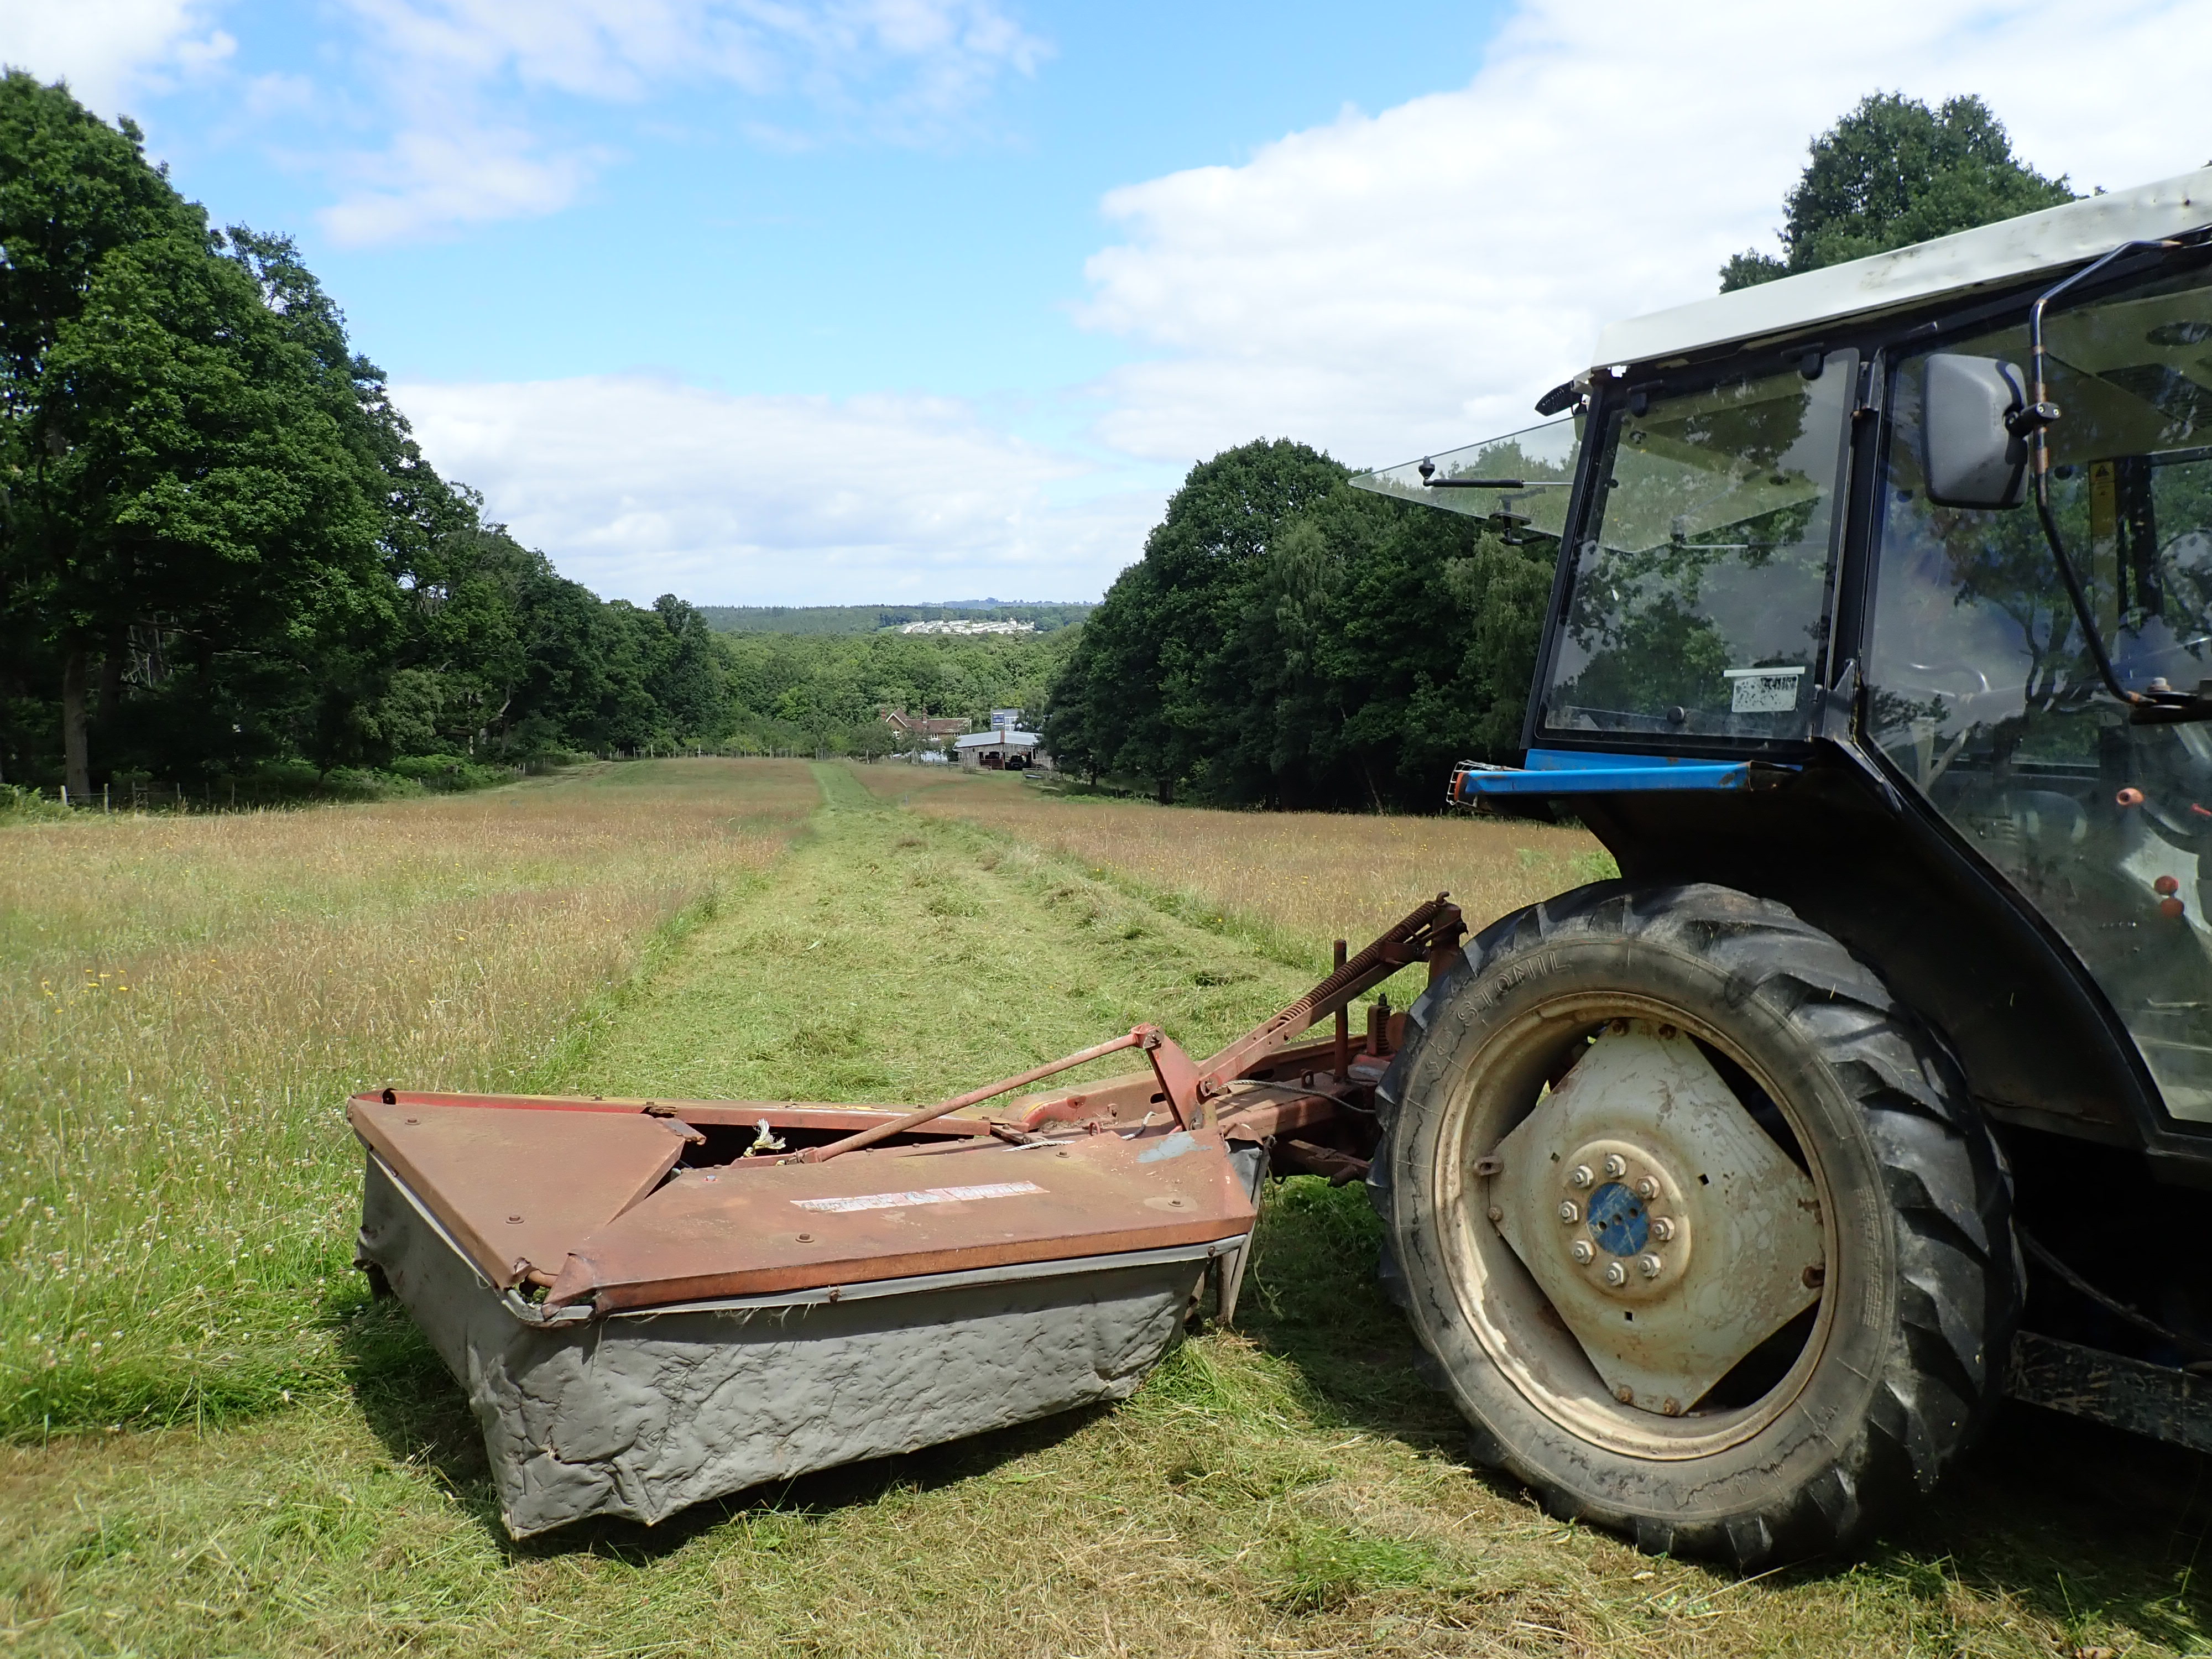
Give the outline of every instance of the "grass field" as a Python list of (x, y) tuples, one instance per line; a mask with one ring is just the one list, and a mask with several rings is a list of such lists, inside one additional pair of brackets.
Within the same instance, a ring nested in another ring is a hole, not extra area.
[(1448, 889), (1474, 927), (1548, 895), (1618, 873), (1608, 855), (1585, 831), (1533, 823), (1468, 817), (1379, 817), (1343, 814), (1243, 812), (1158, 805), (1147, 801), (1048, 795), (1016, 775), (969, 773), (889, 763), (860, 770), (870, 789), (927, 816), (961, 817), (1057, 854), (1194, 918), (1229, 917), (1302, 964), (1319, 965), (1333, 936), (1347, 936), (1354, 950), (1403, 915), (1416, 901)]
[[(1240, 1330), (1194, 1339), (1129, 1402), (700, 1507), (660, 1528), (586, 1526), (519, 1547), (503, 1538), (465, 1402), (404, 1321), (343, 1273), (358, 1168), (337, 1108), (347, 1087), (385, 1080), (893, 1100), (925, 1098), (1154, 1017), (1194, 1045), (1228, 1033), (1291, 993), (1340, 922), (1319, 902), (1293, 925), (1236, 909), (1232, 882), (1285, 825), (1239, 816), (1032, 799), (989, 783), (949, 785), (902, 809), (893, 769), (702, 762), (643, 764), (417, 807), (0, 831), (10, 1005), (6, 1147), (45, 1194), (7, 1224), (6, 1353), (36, 1326), (64, 1357), (6, 1371), (12, 1442), (0, 1451), (0, 1636), (22, 1653), (982, 1656), (1911, 1654), (2019, 1656), (2206, 1652), (2206, 1613), (2191, 1583), (2206, 1522), (2202, 1462), (2018, 1413), (1951, 1490), (1860, 1565), (1808, 1565), (1746, 1583), (1547, 1520), (1510, 1484), (1467, 1471), (1449, 1407), (1418, 1383), (1409, 1335), (1371, 1285), (1376, 1228), (1359, 1194), (1301, 1177), (1273, 1191)], [(1315, 866), (1364, 873), (1380, 913), (1444, 885), (1519, 900), (1559, 887), (1591, 848), (1556, 831), (1310, 819)], [(104, 1328), (170, 1381), (118, 1396), (76, 1330)], [(274, 988), (178, 985), (187, 965), (252, 950)], [(91, 966), (134, 986), (48, 1002), (37, 982)], [(161, 1182), (165, 1249), (147, 1251), (141, 1185)], [(1440, 875), (1392, 836), (1435, 835)], [(71, 1275), (47, 1290), (40, 1251), (52, 1248)], [(105, 1416), (124, 1397), (161, 1405), (152, 1416)]]
[(518, 1087), (589, 1028), (590, 1000), (619, 984), (656, 945), (774, 859), (817, 799), (803, 763), (757, 762), (596, 769), (584, 776), (404, 804), (226, 816), (86, 816), (0, 832), (0, 1433), (45, 1433), (51, 1425), (170, 1422), (340, 1382), (343, 1363), (329, 1319), (357, 1292), (347, 1241), (358, 1160), (331, 1112), (349, 1092), (402, 1077), (439, 1087)]

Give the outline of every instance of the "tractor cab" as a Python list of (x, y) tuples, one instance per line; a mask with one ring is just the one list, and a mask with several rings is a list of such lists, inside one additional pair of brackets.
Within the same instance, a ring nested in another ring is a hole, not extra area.
[[(1527, 723), (1525, 769), (1468, 765), (1453, 781), (1455, 804), (1605, 794), (1617, 769), (1659, 786), (1735, 787), (1805, 770), (1837, 744), (1969, 849), (2004, 897), (2063, 938), (2130, 1038), (2166, 1121), (2212, 1124), (2212, 871), (2199, 857), (2212, 843), (2212, 250), (2190, 234), (2128, 248), (2045, 309), (2040, 403), (2057, 414), (2033, 433), (2045, 474), (2031, 489), (2031, 442), (2010, 428), (2030, 400), (2028, 310), (2065, 270), (1993, 296), (1989, 282), (1863, 317), (1818, 317), (1820, 338), (1723, 343), (1657, 362), (1600, 367), (1571, 385), (1573, 414), (1505, 437), (1360, 477), (1359, 487), (1477, 516), (1504, 538), (1564, 546)], [(1990, 441), (1984, 453), (1944, 456), (1974, 436), (1957, 425), (1962, 390)], [(1952, 428), (1930, 430), (1929, 386), (1941, 406), (1948, 389)], [(1980, 385), (1944, 377), (1960, 364), (1984, 372)], [(1982, 495), (1959, 468), (1982, 464)]]

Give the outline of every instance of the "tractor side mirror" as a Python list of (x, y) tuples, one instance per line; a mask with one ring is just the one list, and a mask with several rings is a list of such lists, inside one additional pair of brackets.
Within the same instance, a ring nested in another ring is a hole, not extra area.
[(1999, 360), (1952, 354), (1932, 354), (1925, 359), (1921, 416), (1928, 499), (1937, 505), (1976, 509), (2002, 509), (2019, 505), (2023, 497), (2027, 456), (2027, 441), (2011, 428), (2027, 401), (2019, 367)]

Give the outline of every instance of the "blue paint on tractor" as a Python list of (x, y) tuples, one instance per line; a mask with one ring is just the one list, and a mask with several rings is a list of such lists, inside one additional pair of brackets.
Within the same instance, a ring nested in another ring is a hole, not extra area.
[(1463, 763), (1453, 774), (1448, 793), (1449, 803), (1462, 805), (1485, 795), (1553, 796), (1565, 794), (1659, 791), (1749, 789), (1753, 785), (1752, 763), (1716, 761), (1663, 755), (1532, 749), (1526, 755), (1526, 767), (1518, 769)]
[(1644, 1251), (1649, 1235), (1650, 1224), (1644, 1200), (1620, 1182), (1608, 1182), (1592, 1194), (1588, 1208), (1588, 1224), (1599, 1246), (1614, 1256), (1629, 1256)]

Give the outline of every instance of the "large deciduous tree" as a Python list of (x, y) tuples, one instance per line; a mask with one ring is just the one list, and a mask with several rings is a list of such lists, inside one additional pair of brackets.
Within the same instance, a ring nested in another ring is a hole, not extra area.
[(1046, 738), (1063, 767), (1148, 779), (1165, 799), (1182, 787), (1221, 804), (1401, 809), (1427, 805), (1455, 758), (1507, 752), (1516, 742), (1553, 558), (1549, 543), (1510, 547), (1470, 519), (1351, 489), (1343, 467), (1302, 445), (1248, 445), (1195, 468), (1135, 565), (1124, 573), (1091, 617), (1054, 690)]
[(2075, 199), (2064, 177), (2047, 179), (2015, 157), (2004, 126), (1977, 96), (1953, 97), (1936, 109), (1899, 94), (1875, 94), (1811, 143), (1809, 164), (1786, 200), (1781, 258), (1753, 249), (1733, 257), (1721, 270), (1723, 293), (1954, 233)]

